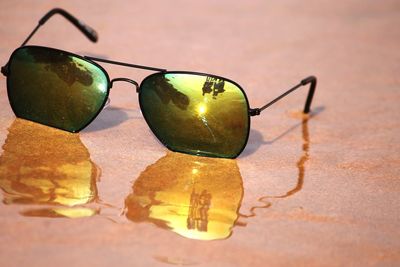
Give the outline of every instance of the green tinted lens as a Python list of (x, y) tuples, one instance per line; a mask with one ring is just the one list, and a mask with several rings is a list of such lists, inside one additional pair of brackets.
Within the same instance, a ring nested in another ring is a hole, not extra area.
[(139, 98), (142, 111), (147, 122), (154, 133), (167, 147), (174, 151), (207, 156), (233, 158), (241, 152), (246, 144), (249, 130), (249, 120), (247, 99), (238, 85), (218, 77), (195, 74), (170, 72), (168, 73), (158, 73), (150, 76), (143, 81), (140, 90)]
[(36, 47), (22, 47), (14, 52), (9, 63), (9, 73), (7, 82), (9, 101), (17, 117), (23, 118), (72, 132), (79, 131), (93, 120), (101, 110), (108, 96), (108, 78), (103, 70), (97, 66), (85, 60), (66, 52), (48, 48)]

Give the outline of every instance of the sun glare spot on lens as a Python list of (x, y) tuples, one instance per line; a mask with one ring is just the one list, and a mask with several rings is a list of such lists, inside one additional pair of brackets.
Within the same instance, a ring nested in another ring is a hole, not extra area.
[(203, 115), (207, 112), (207, 108), (204, 104), (200, 104), (197, 109), (199, 115)]
[(100, 92), (105, 93), (107, 92), (107, 86), (106, 86), (102, 83), (98, 83), (97, 86), (97, 88)]

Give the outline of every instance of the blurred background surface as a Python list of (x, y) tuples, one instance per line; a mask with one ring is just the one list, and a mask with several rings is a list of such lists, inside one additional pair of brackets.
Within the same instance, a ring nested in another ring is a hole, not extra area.
[[(399, 202), (400, 148), (400, 1), (394, 1), (241, 1), (27, 1), (0, 1), (0, 63), (5, 64), (13, 50), (18, 47), (45, 13), (54, 7), (62, 7), (98, 31), (99, 43), (91, 43), (61, 16), (53, 16), (29, 43), (53, 47), (81, 54), (175, 70), (192, 70), (220, 75), (236, 81), (246, 90), (252, 107), (259, 107), (310, 74), (319, 77), (313, 105), (313, 116), (307, 120), (297, 115), (306, 99), (306, 90), (302, 89), (276, 104), (258, 117), (252, 117), (252, 128), (248, 145), (240, 158), (232, 161), (206, 159), (167, 152), (151, 133), (142, 117), (134, 88), (129, 83), (117, 83), (112, 90), (110, 106), (82, 133), (72, 136), (47, 127), (16, 119), (8, 103), (5, 77), (0, 77), (0, 186), (2, 190), (0, 209), (0, 266), (161, 266), (168, 265), (229, 266), (395, 266), (400, 264)], [(112, 77), (126, 77), (139, 81), (150, 72), (103, 64)]]

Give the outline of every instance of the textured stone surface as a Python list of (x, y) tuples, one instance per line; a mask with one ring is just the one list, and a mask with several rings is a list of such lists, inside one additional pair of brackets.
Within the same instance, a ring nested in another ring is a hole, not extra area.
[[(13, 201), (4, 184), (0, 212), (0, 266), (162, 266), (166, 264), (212, 266), (398, 266), (400, 262), (399, 202), (400, 182), (400, 75), (400, 5), (399, 1), (352, 1), (343, 2), (321, 1), (173, 1), (58, 1), (57, 6), (64, 8), (96, 29), (99, 34), (99, 43), (91, 43), (61, 17), (53, 17), (32, 39), (31, 44), (55, 47), (76, 53), (177, 70), (189, 70), (213, 73), (233, 79), (245, 88), (252, 107), (260, 106), (309, 74), (317, 75), (319, 81), (313, 105), (314, 115), (306, 122), (295, 115), (302, 107), (306, 94), (305, 90), (294, 93), (252, 120), (252, 130), (247, 148), (238, 159), (229, 163), (199, 160), (207, 179), (226, 168), (235, 184), (226, 179), (226, 190), (221, 193), (225, 200), (232, 199), (231, 206), (225, 201), (221, 205), (230, 209), (228, 222), (237, 219), (223, 239), (208, 241), (187, 238), (169, 224), (149, 215), (148, 205), (163, 207), (152, 195), (174, 193), (188, 189), (180, 185), (179, 170), (190, 168), (191, 160), (169, 153), (152, 135), (141, 115), (134, 87), (126, 83), (116, 83), (111, 94), (111, 105), (77, 138), (71, 136), (71, 151), (64, 147), (68, 157), (76, 150), (85, 160), (64, 164), (63, 171), (78, 163), (77, 176), (80, 172), (88, 179), (97, 179), (93, 195), (85, 195), (88, 203), (75, 207), (53, 205), (56, 201), (28, 201)], [(34, 125), (16, 121), (8, 103), (5, 77), (0, 77), (0, 142), (3, 146), (0, 159), (0, 178), (6, 182), (23, 170), (41, 175), (46, 162), (56, 163), (60, 156), (51, 161), (49, 144), (57, 145), (60, 139), (52, 140), (52, 131), (41, 127), (46, 133), (30, 140), (26, 136)], [(11, 53), (31, 31), (40, 17), (55, 5), (53, 1), (0, 1), (0, 63), (5, 63)], [(103, 64), (112, 77), (127, 77), (139, 81), (149, 72)], [(216, 184), (209, 182), (214, 199), (218, 199), (222, 179), (216, 179)], [(34, 196), (35, 181), (22, 181), (23, 188)], [(164, 185), (159, 178), (163, 173), (171, 179), (178, 179), (174, 186)], [(46, 154), (45, 163), (41, 162), (40, 151)], [(146, 185), (145, 180), (152, 175), (156, 177)], [(60, 194), (67, 191), (54, 185)], [(134, 192), (143, 188), (136, 199)], [(214, 163), (218, 170), (213, 174)], [(170, 199), (180, 199), (172, 194)]]

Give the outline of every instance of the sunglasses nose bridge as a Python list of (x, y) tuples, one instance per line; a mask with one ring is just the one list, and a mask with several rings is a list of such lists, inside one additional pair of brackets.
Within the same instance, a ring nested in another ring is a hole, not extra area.
[(113, 83), (119, 81), (127, 82), (130, 83), (134, 85), (136, 89), (136, 92), (139, 92), (139, 86), (137, 82), (131, 79), (127, 78), (114, 78), (116, 79), (112, 79), (110, 83), (111, 84), (110, 88), (114, 87), (113, 86)]

